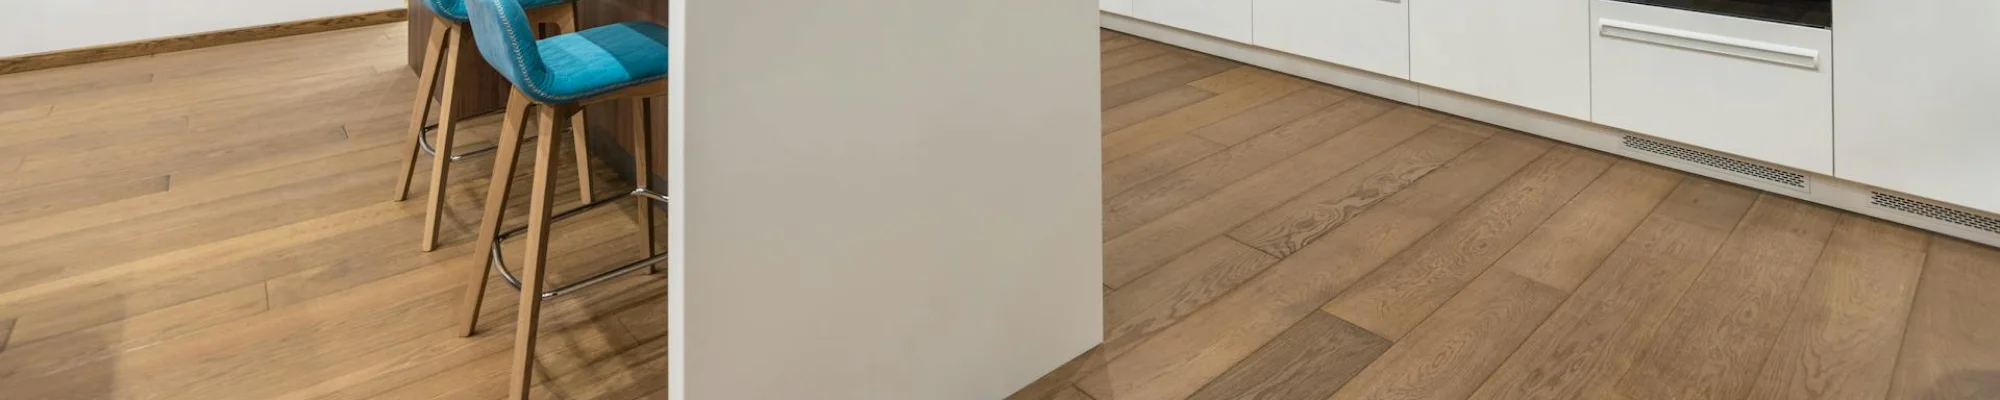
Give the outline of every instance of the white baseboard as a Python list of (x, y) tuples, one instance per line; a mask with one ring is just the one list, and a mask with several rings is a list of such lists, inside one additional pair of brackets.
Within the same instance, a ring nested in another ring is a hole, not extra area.
[[(1411, 104), (1608, 153), (1639, 160), (1698, 175), (1821, 204), (2000, 248), (2000, 214), (1979, 210), (1892, 191), (1826, 175), (1796, 170), (1680, 143), (1442, 89), (1309, 58), (1147, 22), (1112, 13), (1101, 13), (1101, 27), (1404, 103)], [(1690, 149), (1805, 177), (1802, 185), (1788, 185), (1755, 176), (1627, 147), (1628, 136)], [(1921, 214), (1898, 209), (1876, 205), (1877, 193), (1919, 201), (1940, 208)]]

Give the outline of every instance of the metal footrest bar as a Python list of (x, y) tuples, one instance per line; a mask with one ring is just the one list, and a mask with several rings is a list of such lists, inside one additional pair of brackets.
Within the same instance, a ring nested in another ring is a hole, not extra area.
[[(641, 260), (614, 268), (575, 282), (560, 286), (542, 293), (540, 296), (545, 299), (568, 294), (653, 265), (666, 259), (668, 254), (656, 254)], [(518, 290), (521, 289), (521, 282), (507, 267), (501, 249), (505, 242), (518, 236), (526, 231), (528, 227), (524, 226), (501, 233), (489, 249), (492, 267), (506, 283)], [(612, 197), (580, 206), (552, 216), (550, 220), (551, 224), (580, 214), (587, 211), (622, 200), (620, 197)], [(641, 188), (631, 192), (626, 196), (636, 198), (636, 201), (654, 201), (662, 203), (669, 202), (668, 197), (664, 194)]]
[[(425, 125), (421, 128), (419, 144), (421, 151), (430, 156), (436, 156), (437, 152), (432, 140), (432, 135), (439, 125), (435, 123)], [(483, 155), (497, 151), (497, 147), (489, 145), (458, 154), (450, 155), (450, 161), (458, 161), (465, 158)], [(500, 111), (493, 111), (467, 118), (477, 118), (500, 113)], [(539, 138), (536, 136), (528, 136), (522, 139), (524, 143)], [(571, 128), (566, 127), (563, 132), (570, 132)]]

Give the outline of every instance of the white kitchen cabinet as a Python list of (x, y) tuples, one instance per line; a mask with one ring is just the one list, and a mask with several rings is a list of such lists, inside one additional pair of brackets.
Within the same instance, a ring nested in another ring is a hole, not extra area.
[(1131, 4), (1131, 16), (1151, 22), (1243, 43), (1252, 43), (1253, 27), (1253, 0), (1129, 0)]
[(1827, 30), (1613, 1), (1593, 0), (1592, 122), (1825, 175), (1832, 173), (1833, 145), (1831, 34)]
[(1834, 26), (1839, 74), (1835, 77), (1836, 97), (1835, 176), (1885, 188), (1983, 210), (2000, 213), (2000, 137), (2000, 23), (2000, 2), (1989, 0), (1835, 0)]
[(1099, 6), (1100, 10), (1124, 15), (1132, 15), (1132, 6), (1133, 0), (1099, 0)]
[(1405, 79), (1409, 79), (1409, 8), (1401, 1), (1371, 0), (1254, 0), (1254, 45)]
[(1590, 79), (1589, 0), (1409, 0), (1411, 80), (1436, 87), (1579, 119), (1587, 119), (1590, 114)]

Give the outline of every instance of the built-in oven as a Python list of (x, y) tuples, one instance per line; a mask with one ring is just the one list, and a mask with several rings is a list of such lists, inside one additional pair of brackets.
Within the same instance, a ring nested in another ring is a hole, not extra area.
[(1665, 7), (1697, 12), (1825, 29), (1831, 28), (1831, 0), (1612, 0), (1621, 2)]

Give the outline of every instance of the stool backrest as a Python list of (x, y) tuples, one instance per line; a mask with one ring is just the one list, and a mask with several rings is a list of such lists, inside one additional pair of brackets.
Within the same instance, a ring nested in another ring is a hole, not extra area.
[(423, 0), (422, 3), (434, 14), (446, 19), (457, 21), (464, 21), (468, 19), (464, 5), (463, 0)]
[(465, 0), (477, 47), (482, 57), (496, 70), (518, 88), (531, 91), (539, 91), (535, 80), (546, 75), (546, 69), (540, 55), (534, 28), (518, 0)]

